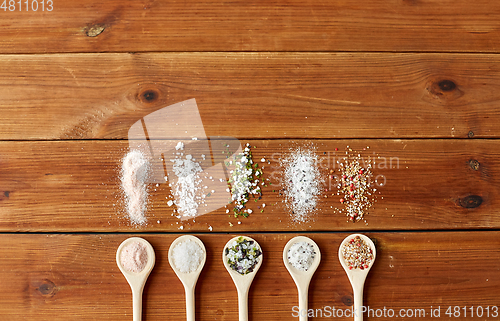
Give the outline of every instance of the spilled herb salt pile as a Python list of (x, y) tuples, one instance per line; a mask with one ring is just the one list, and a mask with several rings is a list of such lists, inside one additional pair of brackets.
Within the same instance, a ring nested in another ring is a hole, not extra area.
[(252, 240), (248, 240), (245, 238), (240, 236), (237, 240), (233, 241), (229, 246), (225, 248), (225, 253), (226, 259), (228, 264), (232, 269), (240, 274), (244, 275), (252, 272), (260, 260), (262, 254), (260, 246), (256, 242)]
[(204, 256), (203, 249), (195, 242), (188, 239), (187, 241), (181, 242), (174, 247), (173, 252), (173, 258), (176, 269), (183, 273), (189, 273), (193, 272), (197, 270)]
[(141, 272), (145, 267), (148, 260), (148, 256), (146, 246), (140, 242), (131, 242), (125, 246), (122, 250), (120, 254), (120, 262), (125, 269), (130, 272), (137, 273)]
[(307, 271), (311, 266), (314, 260), (316, 253), (313, 246), (309, 243), (305, 242), (297, 242), (292, 245), (289, 249), (287, 253), (287, 258), (290, 265), (299, 270), (303, 271)]
[(287, 207), (291, 210), (293, 220), (299, 222), (305, 222), (309, 219), (308, 215), (314, 211), (319, 197), (321, 193), (321, 187), (324, 181), (320, 174), (318, 166), (318, 157), (313, 149), (297, 148), (290, 153), (287, 157), (280, 160), (281, 165), (284, 169), (283, 183), (284, 187), (283, 193), (285, 197), (284, 201)]
[(229, 182), (231, 186), (230, 192), (231, 190), (232, 199), (235, 203), (235, 206), (233, 210), (235, 217), (241, 216), (248, 217), (248, 215), (252, 213), (252, 209), (247, 209), (245, 205), (249, 200), (250, 196), (260, 199), (262, 195), (261, 186), (260, 188), (259, 183), (264, 184), (262, 176), (262, 171), (259, 167), (258, 163), (254, 163), (249, 143), (247, 143), (242, 153), (238, 154), (233, 160), (227, 162), (226, 166), (233, 166), (234, 170), (230, 170), (230, 177)]
[(373, 187), (371, 182), (373, 175), (371, 170), (372, 166), (372, 161), (370, 157), (364, 159), (361, 155), (356, 153), (352, 154), (352, 150), (347, 147), (346, 156), (342, 161), (338, 161), (341, 173), (338, 186), (339, 192), (336, 194), (341, 196), (340, 203), (344, 204), (345, 208), (339, 211), (345, 214), (351, 222), (357, 222), (363, 220), (366, 224), (365, 216), (369, 211), (375, 200), (375, 192), (377, 189)]
[(341, 250), (343, 258), (346, 262), (349, 269), (359, 269), (363, 270), (369, 267), (373, 259), (373, 254), (372, 250), (368, 244), (359, 236), (355, 236), (355, 237), (344, 244)]
[[(199, 195), (198, 191), (201, 187), (201, 178), (198, 176), (202, 169), (199, 163), (190, 155), (183, 155), (184, 144), (180, 141), (175, 148), (179, 151), (176, 158), (170, 160), (173, 164), (173, 172), (177, 178), (177, 181), (169, 184), (175, 197), (175, 202), (168, 201), (169, 206), (173, 205), (174, 202), (177, 207), (177, 210), (180, 215), (179, 218), (187, 218), (196, 216), (198, 209), (198, 204), (203, 202), (203, 198)], [(165, 180), (169, 180), (166, 176)]]
[(150, 168), (150, 163), (143, 153), (137, 150), (132, 150), (122, 159), (121, 180), (121, 186), (125, 196), (127, 214), (133, 224), (144, 225), (146, 221), (145, 213), (147, 209), (148, 195), (147, 186), (146, 182), (148, 177), (148, 173)]

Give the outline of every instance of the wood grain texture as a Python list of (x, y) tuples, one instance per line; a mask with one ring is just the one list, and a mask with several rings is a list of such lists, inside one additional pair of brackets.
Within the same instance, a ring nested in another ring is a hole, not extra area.
[(173, 51), (183, 52), (188, 51), (348, 51), (499, 52), (500, 46), (496, 40), (500, 34), (500, 5), (495, 1), (482, 0), (473, 2), (464, 0), (447, 1), (429, 0), (368, 0), (361, 3), (346, 1), (300, 1), (296, 0), (280, 1), (198, 1), (112, 1), (54, 1), (54, 11), (26, 12), (24, 7), (13, 12), (2, 12), (2, 32), (0, 36), (0, 53), (118, 52)]
[[(31, 319), (48, 320), (116, 320), (131, 319), (131, 294), (129, 286), (116, 265), (115, 254), (119, 245), (128, 235), (21, 235), (0, 235), (1, 280), (3, 289), (0, 293), (0, 309), (3, 319), (11, 321)], [(500, 286), (498, 263), (500, 256), (500, 232), (443, 232), (438, 233), (371, 233), (367, 235), (377, 240), (377, 259), (366, 281), (364, 299), (371, 309), (394, 309), (398, 314), (400, 309), (425, 309), (428, 320), (431, 307), (441, 306), (441, 317), (445, 318), (445, 309), (449, 306), (500, 306), (496, 289)], [(286, 243), (295, 234), (250, 234), (262, 247), (264, 254), (263, 264), (252, 285), (249, 302), (250, 320), (291, 320), (293, 306), (297, 305), (297, 290), (283, 263), (282, 252)], [(233, 236), (219, 235), (198, 235), (207, 248), (207, 261), (196, 288), (196, 320), (237, 320), (236, 289), (222, 263), (223, 246)], [(185, 320), (184, 290), (168, 263), (167, 254), (170, 244), (178, 235), (152, 235), (143, 235), (155, 248), (156, 264), (144, 290), (143, 320)], [(307, 234), (318, 244), (322, 254), (322, 261), (311, 282), (308, 307), (321, 310), (326, 306), (350, 310), (352, 302), (352, 291), (346, 275), (339, 264), (337, 252), (339, 244), (349, 233)], [(367, 320), (391, 320), (391, 318), (371, 318)], [(456, 320), (471, 320), (462, 316)]]
[(195, 98), (207, 136), (229, 136), (239, 138), (436, 138), (499, 137), (500, 114), (497, 107), (499, 103), (500, 60), (494, 55), (420, 54), (355, 54), (189, 53), (167, 54), (9, 55), (0, 57), (0, 113), (0, 140), (104, 139), (126, 139), (130, 126), (152, 112), (172, 104)]
[[(338, 160), (345, 155), (343, 151), (348, 144), (354, 152), (359, 151), (364, 159), (374, 158), (376, 162), (373, 172), (378, 181), (377, 197), (372, 209), (366, 217), (367, 223), (347, 223), (345, 215), (335, 214), (336, 208), (341, 209), (340, 196), (334, 195), (338, 189), (326, 179), (324, 192), (318, 202), (316, 214), (311, 214), (307, 223), (293, 222), (290, 210), (286, 208), (280, 193), (283, 167), (279, 163), (279, 159), (289, 154), (289, 147), (308, 145), (312, 141), (298, 140), (255, 140), (248, 142), (257, 147), (252, 150), (257, 162), (263, 157), (271, 162), (263, 167), (264, 175), (272, 185), (263, 188), (263, 198), (258, 202), (250, 201), (247, 206), (255, 211), (240, 223), (225, 212), (224, 202), (218, 210), (184, 222), (173, 216), (175, 207), (169, 207), (166, 202), (170, 194), (168, 184), (150, 184), (148, 226), (137, 228), (131, 225), (126, 215), (119, 180), (121, 161), (128, 149), (127, 141), (0, 142), (0, 231), (59, 231), (66, 232), (89, 231), (115, 232), (120, 231), (177, 231), (182, 224), (185, 231), (207, 231), (210, 227), (219, 232), (306, 230), (310, 231), (361, 230), (396, 230), (403, 229), (418, 230), (441, 229), (500, 228), (499, 177), (499, 142), (494, 140), (327, 140), (315, 142), (325, 180), (329, 169), (339, 170)], [(262, 214), (260, 206), (268, 204)], [(215, 192), (212, 198), (223, 197)]]

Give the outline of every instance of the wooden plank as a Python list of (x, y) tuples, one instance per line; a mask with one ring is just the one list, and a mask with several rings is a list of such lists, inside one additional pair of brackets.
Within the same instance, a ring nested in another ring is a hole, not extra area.
[[(147, 214), (149, 225), (139, 228), (132, 226), (125, 214), (119, 179), (121, 160), (127, 152), (128, 141), (116, 141), (0, 142), (0, 231), (60, 231), (64, 232), (87, 231), (113, 232), (120, 231), (177, 231), (182, 224), (185, 231), (207, 231), (212, 227), (214, 232), (270, 231), (305, 230), (311, 231), (360, 230), (406, 230), (500, 228), (500, 209), (498, 172), (500, 147), (498, 140), (327, 140), (314, 142), (321, 162), (321, 170), (326, 180), (329, 169), (335, 169), (340, 176), (338, 161), (343, 156), (347, 144), (354, 152), (359, 151), (364, 161), (370, 157), (376, 160), (373, 170), (377, 182), (376, 201), (366, 218), (367, 223), (347, 223), (346, 215), (335, 212), (342, 208), (335, 184), (325, 185), (326, 190), (318, 202), (316, 213), (310, 215), (306, 223), (295, 223), (280, 194), (280, 176), (283, 170), (278, 160), (288, 154), (290, 147), (308, 145), (312, 141), (294, 140), (250, 140), (255, 160), (267, 159), (271, 164), (263, 164), (264, 175), (272, 185), (263, 188), (263, 198), (258, 202), (249, 201), (248, 206), (254, 211), (249, 218), (237, 220), (225, 212), (224, 203), (215, 211), (184, 222), (175, 217), (175, 206), (169, 207), (166, 202), (171, 192), (167, 184), (150, 184), (149, 210)], [(218, 192), (213, 195), (216, 201), (222, 194)], [(268, 205), (261, 214), (262, 204)], [(213, 152), (215, 143), (211, 142)]]
[[(1, 280), (3, 289), (0, 293), (0, 314), (7, 320), (35, 319), (40, 320), (120, 320), (132, 318), (130, 287), (118, 269), (115, 260), (116, 249), (129, 235), (5, 235), (0, 235)], [(365, 284), (364, 303), (373, 310), (394, 309), (396, 317), (401, 309), (410, 310), (424, 309), (429, 320), (430, 307), (441, 307), (441, 317), (446, 318), (445, 310), (450, 306), (467, 307), (468, 316), (453, 318), (459, 320), (476, 320), (477, 316), (471, 317), (468, 308), (482, 306), (486, 316), (486, 307), (498, 307), (500, 303), (497, 290), (500, 285), (498, 262), (500, 258), (500, 232), (479, 232), (397, 233), (371, 233), (367, 235), (377, 240), (377, 258)], [(250, 320), (290, 320), (297, 302), (297, 293), (294, 283), (283, 265), (282, 252), (286, 243), (295, 234), (250, 234), (263, 248), (264, 260), (251, 288), (249, 304)], [(196, 320), (237, 320), (236, 290), (221, 261), (221, 252), (231, 235), (199, 235), (207, 249), (207, 262), (196, 287)], [(163, 235), (152, 234), (143, 236), (155, 247), (156, 265), (145, 286), (143, 315), (146, 320), (185, 320), (184, 290), (168, 263), (167, 254), (170, 244), (178, 235)], [(321, 248), (322, 261), (311, 282), (308, 306), (313, 309), (323, 309), (327, 306), (342, 310), (351, 309), (352, 291), (348, 280), (338, 261), (338, 245), (349, 233), (308, 234)], [(392, 320), (388, 317), (371, 317), (367, 320)]]
[(499, 58), (494, 55), (432, 54), (353, 54), (209, 53), (180, 53), (170, 54), (12, 55), (0, 57), (0, 91), (1, 99), (0, 140), (63, 139), (126, 139), (129, 128), (145, 116), (172, 104), (195, 98), (207, 136), (229, 136), (239, 138), (430, 138), (499, 137), (498, 86), (500, 79)]
[(16, 4), (15, 11), (3, 10), (1, 24), (0, 53), (123, 52), (167, 51), (381, 51), (499, 52), (500, 47), (496, 40), (500, 34), (500, 4), (494, 1), (482, 0), (472, 2), (464, 0), (448, 1), (427, 0), (423, 1), (367, 0), (362, 4), (346, 1), (325, 2), (292, 0), (286, 1), (258, 1), (250, 3), (243, 1), (170, 1), (166, 2), (106, 1), (54, 1), (52, 11), (42, 11), (41, 5), (37, 12)]

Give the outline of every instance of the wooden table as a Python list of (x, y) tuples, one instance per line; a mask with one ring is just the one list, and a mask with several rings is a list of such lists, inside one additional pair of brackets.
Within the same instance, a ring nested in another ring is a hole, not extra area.
[[(157, 262), (144, 291), (143, 320), (185, 320), (183, 288), (167, 261), (168, 247), (181, 234), (195, 234), (205, 243), (208, 258), (196, 290), (196, 320), (236, 320), (238, 315), (235, 288), (220, 259), (224, 244), (234, 235), (249, 235), (260, 243), (266, 256), (250, 292), (250, 320), (290, 320), (298, 301), (294, 283), (283, 265), (282, 252), (287, 241), (298, 234), (311, 237), (321, 248), (322, 261), (312, 281), (309, 298), (315, 319), (330, 319), (328, 312), (335, 308), (337, 319), (352, 320), (337, 313), (352, 308), (352, 289), (337, 259), (338, 244), (350, 233), (361, 232), (376, 240), (377, 259), (365, 285), (365, 302), (373, 311), (364, 316), (369, 320), (411, 319), (420, 315), (422, 319), (499, 320), (500, 255), (500, 146), (499, 139), (500, 35), (500, 1), (377, 0), (353, 1), (125, 1), (28, 1), (28, 5), (8, 0), (0, 12), (0, 285), (0, 320), (132, 320), (131, 291), (115, 262), (116, 248), (127, 237), (140, 236), (150, 241), (156, 252)], [(253, 145), (254, 159), (270, 159), (266, 173), (271, 179), (259, 204), (266, 203), (265, 211), (256, 210), (247, 218), (233, 219), (222, 208), (193, 220), (179, 221), (165, 201), (170, 192), (168, 184), (150, 185), (148, 226), (132, 226), (125, 215), (119, 180), (120, 163), (129, 148), (128, 129), (136, 122), (163, 107), (195, 98), (207, 137), (228, 136)], [(333, 189), (326, 191), (310, 221), (294, 223), (280, 193), (281, 183), (270, 174), (280, 170), (279, 158), (287, 155), (291, 146), (312, 145), (326, 162), (348, 148), (366, 155), (395, 161), (392, 165), (372, 170), (387, 179), (364, 223), (350, 223), (334, 210), (342, 207)]]

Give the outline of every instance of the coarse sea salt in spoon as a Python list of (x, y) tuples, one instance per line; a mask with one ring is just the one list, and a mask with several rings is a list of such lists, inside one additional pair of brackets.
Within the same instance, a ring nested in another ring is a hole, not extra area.
[(342, 242), (339, 249), (339, 259), (342, 266), (346, 272), (353, 289), (354, 303), (354, 321), (363, 321), (363, 314), (361, 309), (363, 305), (363, 289), (366, 278), (376, 258), (376, 249), (372, 240), (366, 236), (361, 234), (352, 234), (345, 238)]
[(155, 264), (155, 254), (153, 248), (149, 242), (144, 239), (137, 237), (131, 237), (122, 242), (118, 248), (116, 255), (116, 261), (120, 270), (128, 282), (132, 290), (133, 300), (133, 321), (141, 321), (142, 315), (142, 294), (147, 279)]
[[(195, 288), (197, 281), (206, 261), (206, 250), (202, 241), (197, 237), (190, 235), (183, 235), (172, 242), (168, 254), (168, 258), (170, 265), (184, 286), (186, 301), (186, 317), (187, 321), (195, 321)], [(176, 262), (176, 260), (181, 260), (185, 262)], [(184, 250), (184, 254), (180, 252)]]
[[(222, 255), (224, 265), (229, 273), (237, 289), (238, 297), (239, 321), (248, 321), (248, 294), (252, 282), (263, 261), (263, 256), (261, 248), (257, 242), (250, 237), (242, 236), (237, 236), (228, 241), (224, 248)], [(232, 265), (235, 261), (234, 251), (231, 250), (238, 246), (251, 247), (250, 252), (254, 254), (250, 258), (255, 264), (249, 270), (245, 267)], [(239, 273), (236, 269), (237, 269), (244, 274)]]
[[(283, 260), (286, 267), (293, 279), (298, 289), (299, 303), (299, 321), (308, 321), (308, 291), (310, 282), (321, 260), (321, 254), (318, 246), (312, 239), (302, 236), (298, 236), (293, 238), (285, 245), (283, 253)], [(301, 254), (299, 253), (289, 253), (292, 246), (296, 247), (305, 245), (312, 248), (314, 252), (310, 254), (306, 253), (300, 257), (301, 261), (307, 258), (307, 262), (300, 262), (300, 266), (297, 267), (290, 255), (295, 254)]]

